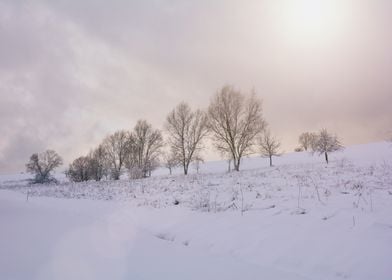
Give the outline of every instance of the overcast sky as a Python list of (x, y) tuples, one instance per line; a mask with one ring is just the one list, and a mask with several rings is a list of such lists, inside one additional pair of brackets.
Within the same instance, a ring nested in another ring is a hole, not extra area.
[[(290, 151), (296, 146), (298, 135), (304, 131), (316, 131), (323, 127), (338, 134), (346, 145), (384, 140), (392, 128), (392, 1), (386, 0), (197, 0), (193, 1), (179, 0), (165, 1), (161, 0), (129, 1), (70, 0), (34, 1), (0, 0), (0, 173), (23, 171), (25, 163), (31, 154), (48, 148), (55, 149), (68, 163), (76, 157), (85, 154), (108, 134), (118, 129), (132, 129), (138, 119), (144, 118), (160, 129), (168, 112), (182, 100), (197, 108), (207, 107), (212, 95), (226, 83), (246, 92), (254, 88), (263, 101), (264, 113), (272, 131), (281, 140), (286, 151)], [(209, 159), (217, 158), (212, 151), (205, 151)]]

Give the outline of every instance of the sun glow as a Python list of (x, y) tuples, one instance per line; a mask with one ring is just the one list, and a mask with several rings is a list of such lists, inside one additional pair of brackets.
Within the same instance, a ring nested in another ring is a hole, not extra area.
[(325, 43), (334, 39), (341, 29), (344, 19), (344, 15), (347, 10), (342, 3), (347, 1), (329, 0), (280, 0), (276, 12), (276, 18), (279, 23), (279, 27), (284, 36), (294, 43)]

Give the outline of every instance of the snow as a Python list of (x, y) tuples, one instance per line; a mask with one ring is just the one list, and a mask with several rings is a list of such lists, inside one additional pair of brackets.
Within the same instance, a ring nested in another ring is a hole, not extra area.
[(244, 160), (243, 172), (226, 173), (226, 162), (212, 162), (204, 164), (200, 174), (167, 176), (164, 170), (159, 170), (152, 178), (132, 181), (126, 179), (115, 182), (106, 181), (75, 184), (64, 182), (58, 185), (40, 186), (29, 186), (23, 176), (3, 176), (0, 180), (0, 279), (237, 279), (392, 279), (391, 252), (392, 236), (392, 148), (389, 143), (373, 143), (349, 147), (342, 152), (331, 155), (331, 163), (327, 166), (321, 157), (304, 153), (286, 154), (274, 160), (275, 167), (269, 168), (267, 159), (251, 158)]

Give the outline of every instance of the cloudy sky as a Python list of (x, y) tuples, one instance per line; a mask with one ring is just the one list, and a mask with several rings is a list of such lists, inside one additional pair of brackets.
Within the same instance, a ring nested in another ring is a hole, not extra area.
[[(132, 129), (137, 119), (144, 118), (160, 129), (168, 112), (180, 101), (186, 101), (194, 107), (203, 108), (207, 106), (212, 95), (225, 84), (231, 84), (245, 92), (254, 88), (264, 102), (264, 114), (273, 132), (282, 140), (285, 151), (291, 151), (296, 145), (298, 135), (303, 131), (315, 131), (323, 127), (337, 133), (346, 145), (383, 140), (392, 130), (392, 1), (386, 0), (195, 0), (149, 0), (141, 1), (68, 0), (34, 1), (0, 0), (0, 173), (22, 171), (30, 154), (50, 148), (55, 149), (68, 162), (74, 158), (86, 153), (100, 142), (104, 136), (118, 129)], [(205, 151), (210, 159), (215, 157), (213, 151)]]

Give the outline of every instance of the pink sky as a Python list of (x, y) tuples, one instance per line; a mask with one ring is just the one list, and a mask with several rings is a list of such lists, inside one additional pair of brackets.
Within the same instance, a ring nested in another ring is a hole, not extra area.
[[(392, 72), (392, 1), (382, 0), (325, 0), (183, 1), (64, 1), (19, 1), (5, 0), (0, 3), (0, 173), (24, 170), (24, 164), (31, 154), (49, 148), (57, 150), (67, 162), (87, 152), (101, 141), (104, 136), (118, 129), (132, 129), (138, 119), (146, 119), (160, 129), (168, 112), (181, 101), (186, 101), (195, 108), (205, 108), (216, 90), (228, 83), (246, 92), (253, 88), (264, 101), (264, 114), (272, 131), (281, 140), (285, 150), (290, 151), (296, 146), (299, 133), (306, 131), (316, 131), (324, 127), (340, 136), (346, 145), (384, 140), (392, 130), (392, 80), (390, 76)], [(218, 159), (212, 148), (204, 152), (207, 159)]]

